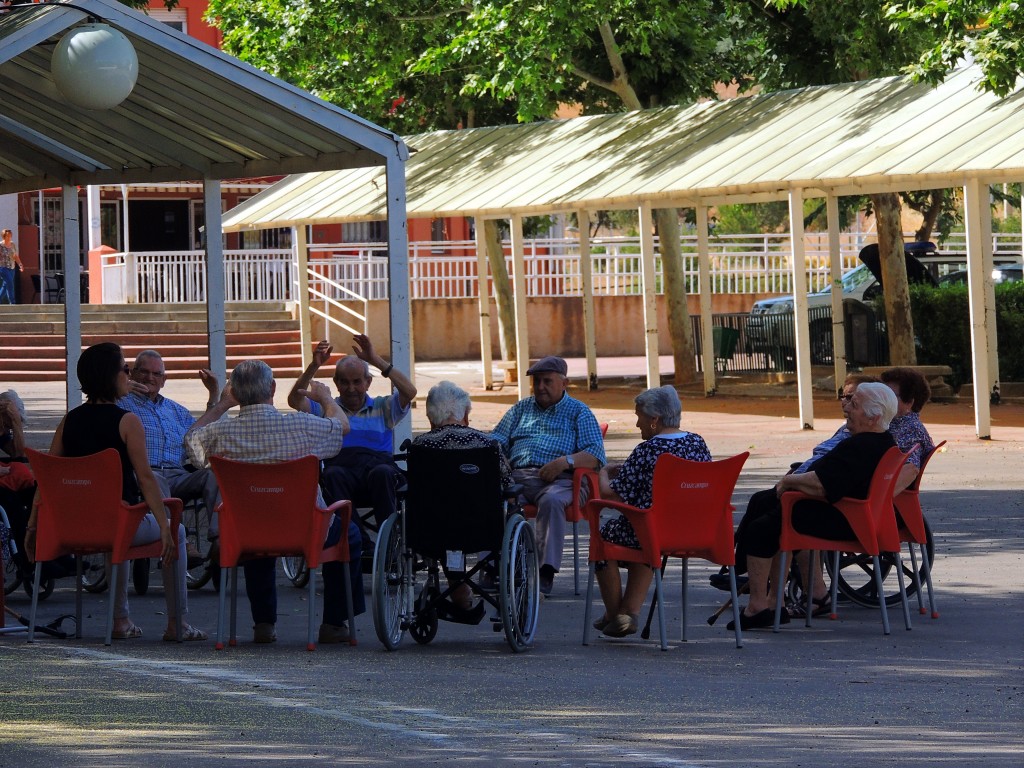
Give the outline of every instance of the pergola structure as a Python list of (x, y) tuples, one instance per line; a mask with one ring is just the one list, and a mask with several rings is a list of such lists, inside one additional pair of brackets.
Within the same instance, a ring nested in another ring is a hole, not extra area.
[[(597, 373), (586, 225), (590, 210), (634, 208), (640, 209), (648, 385), (659, 384), (652, 208), (696, 208), (705, 390), (715, 391), (707, 217), (709, 205), (788, 200), (790, 213), (800, 416), (805, 429), (813, 427), (806, 277), (803, 241), (803, 201), (810, 197), (826, 197), (833, 285), (840, 280), (838, 202), (840, 196), (962, 186), (965, 192), (976, 429), (979, 437), (990, 437), (989, 391), (998, 380), (988, 184), (1024, 180), (1024, 89), (1001, 98), (980, 91), (981, 74), (974, 66), (955, 70), (936, 88), (899, 77), (770, 93), (727, 101), (530, 124), (424, 134), (407, 139), (414, 152), (408, 166), (409, 216), (511, 219), (520, 396), (526, 395), (529, 351), (523, 255), (523, 216), (575, 211), (579, 216), (588, 373)], [(385, 203), (377, 188), (379, 171), (361, 169), (331, 173), (288, 177), (225, 215), (229, 230), (386, 219)], [(481, 330), (485, 377), (490, 377), (490, 337), (482, 227), (477, 227), (481, 289)], [(846, 376), (841, 291), (833, 290), (834, 344), (837, 382)]]
[[(78, 186), (109, 184), (203, 181), (206, 224), (209, 366), (224, 381), (226, 362), (220, 180), (371, 167), (380, 175), (382, 217), (388, 220), (393, 362), (406, 370), (410, 362), (405, 170), (409, 150), (398, 136), (212, 48), (114, 0), (61, 0), (0, 10), (0, 194), (56, 187), (63, 189), (65, 271), (79, 269)], [(95, 110), (79, 108), (60, 93), (51, 70), (51, 55), (65, 32), (87, 21), (101, 21), (128, 37), (138, 57), (138, 80), (127, 99), (111, 109)], [(81, 347), (79, 280), (66, 281), (66, 334), (67, 398), (69, 408), (80, 402), (76, 369)]]

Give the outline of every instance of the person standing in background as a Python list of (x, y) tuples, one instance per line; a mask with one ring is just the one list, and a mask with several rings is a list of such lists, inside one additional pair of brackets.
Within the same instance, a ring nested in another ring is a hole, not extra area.
[(17, 248), (12, 239), (13, 234), (11, 229), (5, 227), (0, 234), (0, 303), (16, 304), (15, 285), (15, 269), (23, 271), (24, 267), (18, 254)]

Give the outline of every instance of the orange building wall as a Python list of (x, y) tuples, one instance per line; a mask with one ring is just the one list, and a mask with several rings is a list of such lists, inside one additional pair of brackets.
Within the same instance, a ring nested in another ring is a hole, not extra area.
[[(186, 27), (188, 35), (216, 48), (221, 49), (222, 37), (220, 31), (206, 23), (203, 18), (208, 6), (208, 0), (178, 0), (177, 8), (185, 11), (187, 20)], [(150, 0), (149, 8), (162, 11), (165, 7), (163, 0)]]

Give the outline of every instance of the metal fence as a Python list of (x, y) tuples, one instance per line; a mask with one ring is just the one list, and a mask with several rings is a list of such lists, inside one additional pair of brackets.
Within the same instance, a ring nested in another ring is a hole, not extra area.
[[(796, 369), (795, 315), (792, 311), (758, 315), (743, 313), (721, 313), (712, 315), (714, 352), (717, 371), (729, 373), (773, 372), (793, 373)], [(886, 365), (888, 361), (888, 347), (885, 333), (870, 307), (854, 300), (844, 303), (844, 321), (846, 358), (849, 365)], [(834, 357), (832, 315), (831, 306), (808, 309), (811, 365), (832, 366)], [(702, 370), (702, 325), (700, 317), (695, 316), (691, 319), (699, 370)]]
[[(103, 258), (104, 303), (164, 302), (189, 303), (206, 301), (205, 254), (201, 251), (113, 253)], [(784, 294), (792, 292), (791, 256), (788, 235), (724, 235), (710, 239), (712, 292), (719, 294)], [(313, 289), (342, 302), (355, 294), (369, 300), (388, 298), (388, 264), (385, 244), (379, 243), (312, 244), (308, 251)], [(476, 248), (474, 241), (410, 242), (409, 276), (413, 300), (478, 298), (479, 288)], [(295, 273), (292, 253), (286, 249), (225, 251), (226, 301), (278, 302), (294, 298)], [(527, 294), (532, 297), (582, 296), (579, 247), (577, 239), (537, 238), (525, 242), (525, 267)], [(616, 237), (591, 240), (591, 256), (594, 296), (639, 295), (642, 291), (639, 237)], [(826, 236), (811, 232), (805, 240), (807, 280), (810, 292), (824, 289), (830, 280)], [(697, 294), (698, 269), (695, 236), (682, 237), (686, 292)], [(1020, 236), (998, 233), (992, 236), (996, 259), (1021, 258)], [(840, 243), (843, 273), (857, 266), (863, 238), (845, 234)], [(939, 247), (949, 269), (966, 260), (963, 235), (955, 235)], [(656, 292), (663, 293), (662, 267), (657, 238), (655, 242)], [(506, 269), (512, 274), (510, 244), (506, 241)], [(493, 294), (492, 278), (488, 277), (488, 292)], [(330, 284), (344, 286), (343, 293)]]

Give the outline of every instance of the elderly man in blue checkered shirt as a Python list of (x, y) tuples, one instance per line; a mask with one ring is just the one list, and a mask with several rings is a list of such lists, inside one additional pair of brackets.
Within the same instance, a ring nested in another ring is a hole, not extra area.
[[(184, 436), (197, 419), (183, 406), (159, 393), (166, 382), (166, 369), (161, 355), (156, 350), (145, 350), (138, 354), (131, 372), (128, 394), (117, 402), (118, 406), (138, 416), (144, 427), (147, 454), (154, 474), (164, 497), (174, 497), (187, 501), (201, 497), (211, 518), (208, 535), (211, 540), (217, 538), (217, 527), (214, 512), (220, 499), (216, 479), (210, 469), (189, 470), (186, 466)], [(219, 397), (219, 383), (210, 370), (201, 369), (199, 375), (208, 392), (207, 410), (212, 409)], [(198, 565), (194, 558), (202, 559), (191, 540), (189, 546), (190, 566)]]
[(600, 468), (606, 462), (602, 436), (598, 422), (588, 407), (567, 394), (567, 364), (561, 357), (549, 356), (541, 359), (526, 372), (533, 380), (533, 396), (521, 400), (504, 415), (492, 434), (506, 453), (512, 466), (514, 480), (524, 486), (523, 496), (527, 502), (537, 506), (537, 526), (540, 562), (540, 592), (551, 594), (553, 579), (561, 564), (566, 523), (564, 512), (572, 497), (572, 475), (575, 467)]

